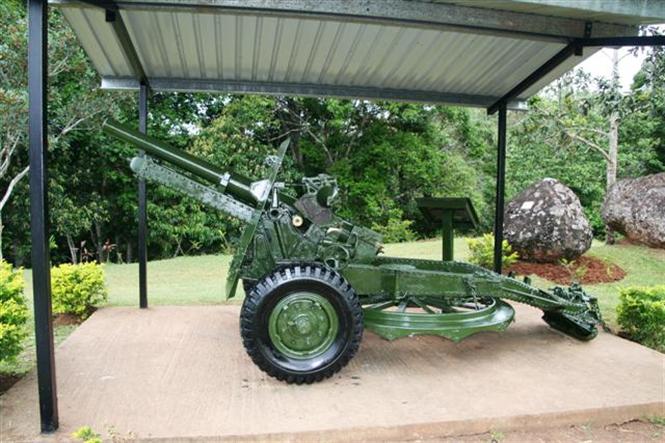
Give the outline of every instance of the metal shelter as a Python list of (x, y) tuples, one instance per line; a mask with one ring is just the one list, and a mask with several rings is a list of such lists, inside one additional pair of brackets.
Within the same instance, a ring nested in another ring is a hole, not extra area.
[[(495, 271), (500, 272), (503, 216), (507, 109), (522, 109), (527, 98), (603, 46), (663, 45), (665, 37), (638, 37), (638, 25), (665, 22), (665, 2), (658, 0), (572, 0), (325, 0), (78, 0), (28, 0), (29, 16), (28, 55), (30, 178), (33, 282), (41, 424), (44, 433), (58, 428), (58, 415), (54, 360), (48, 237), (47, 140), (47, 18), (49, 2), (62, 11), (100, 75), (103, 89), (138, 89), (139, 129), (145, 133), (150, 91), (201, 91), (220, 93), (247, 93), (397, 100), (481, 107), (498, 114), (497, 174), (495, 227)], [(139, 304), (147, 308), (146, 184), (139, 180)]]

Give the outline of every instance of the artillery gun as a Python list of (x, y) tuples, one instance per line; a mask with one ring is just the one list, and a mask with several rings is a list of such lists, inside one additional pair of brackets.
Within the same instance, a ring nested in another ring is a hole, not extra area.
[(254, 362), (269, 375), (291, 383), (311, 383), (329, 377), (345, 366), (358, 350), (364, 328), (388, 340), (415, 335), (438, 335), (456, 341), (482, 331), (502, 331), (513, 321), (514, 311), (505, 299), (527, 304), (542, 309), (544, 321), (555, 329), (581, 340), (594, 339), (601, 319), (596, 299), (587, 295), (578, 284), (568, 288), (556, 287), (548, 291), (532, 287), (527, 277), (522, 281), (462, 262), (387, 257), (382, 255), (382, 238), (378, 233), (338, 217), (332, 208), (338, 193), (336, 179), (324, 174), (305, 178), (297, 185), (276, 181), (289, 141), (283, 141), (276, 155), (266, 159), (270, 169), (268, 178), (254, 181), (236, 174), (222, 171), (209, 163), (110, 120), (103, 126), (106, 132), (130, 143), (147, 153), (131, 159), (131, 169), (139, 176), (175, 189), (246, 223), (231, 264), (226, 285), (226, 299), (234, 296), (240, 279), (246, 294), (241, 310), (240, 330), (244, 346)]

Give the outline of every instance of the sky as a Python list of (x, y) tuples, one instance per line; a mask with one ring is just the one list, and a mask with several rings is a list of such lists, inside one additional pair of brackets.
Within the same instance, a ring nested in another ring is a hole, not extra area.
[[(619, 70), (621, 86), (623, 91), (629, 90), (635, 75), (640, 69), (643, 62), (646, 56), (646, 48), (638, 51), (636, 55), (629, 54), (632, 48), (626, 47), (618, 49), (619, 53)], [(577, 66), (596, 77), (604, 77), (609, 79), (612, 71), (612, 64), (611, 59), (614, 49), (604, 48)], [(655, 25), (661, 32), (665, 32), (665, 24)]]
[[(640, 69), (646, 55), (644, 51), (639, 51), (637, 55), (630, 54), (630, 48), (619, 48), (619, 70), (621, 86), (624, 91), (629, 90), (635, 75)], [(615, 49), (604, 48), (593, 55), (579, 65), (578, 66), (595, 77), (604, 77), (609, 79), (612, 71), (612, 53)]]

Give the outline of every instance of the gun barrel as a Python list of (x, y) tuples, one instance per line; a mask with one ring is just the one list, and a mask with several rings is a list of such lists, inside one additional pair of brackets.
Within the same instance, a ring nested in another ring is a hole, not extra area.
[(245, 202), (253, 204), (257, 202), (257, 198), (252, 192), (250, 186), (251, 182), (247, 178), (225, 172), (206, 162), (190, 154), (125, 126), (109, 119), (102, 127), (105, 132), (129, 143), (144, 151), (154, 157), (172, 164), (206, 181), (222, 186), (226, 193)]

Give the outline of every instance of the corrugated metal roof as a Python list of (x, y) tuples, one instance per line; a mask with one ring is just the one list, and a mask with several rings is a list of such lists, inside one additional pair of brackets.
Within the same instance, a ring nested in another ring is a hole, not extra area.
[[(482, 106), (491, 104), (564, 47), (567, 42), (562, 38), (527, 37), (518, 33), (495, 33), (484, 30), (474, 32), (454, 26), (423, 25), (422, 21), (373, 20), (329, 14), (306, 15), (293, 13), (293, 1), (287, 2), (292, 9), (280, 14), (272, 10), (249, 11), (241, 8), (214, 8), (215, 1), (202, 2), (202, 7), (192, 7), (191, 2), (171, 2), (146, 8), (146, 2), (135, 5), (130, 2), (120, 3), (120, 13), (152, 88), (158, 90), (195, 90), (381, 98), (453, 103)], [(105, 21), (105, 11), (99, 7), (61, 1), (60, 7), (101, 76), (105, 87), (137, 87), (136, 75), (111, 25)], [(546, 79), (527, 91), (521, 98), (527, 98), (550, 80)], [(579, 57), (563, 65), (558, 71), (567, 69), (584, 58)]]

